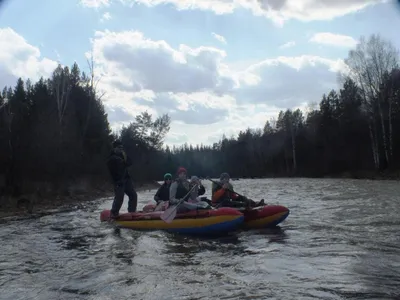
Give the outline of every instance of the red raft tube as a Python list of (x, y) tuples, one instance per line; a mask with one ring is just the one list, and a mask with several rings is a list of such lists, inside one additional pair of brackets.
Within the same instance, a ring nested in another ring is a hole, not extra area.
[(264, 205), (266, 206), (257, 207), (250, 209), (246, 209), (240, 210), (244, 215), (243, 227), (247, 229), (257, 229), (274, 227), (283, 222), (289, 215), (290, 211), (287, 207), (280, 205)]
[[(235, 210), (239, 211), (244, 214), (244, 221), (241, 225), (242, 228), (251, 229), (257, 229), (274, 227), (283, 222), (287, 218), (291, 211), (287, 207), (280, 205), (264, 205), (266, 206), (257, 207), (250, 209), (242, 209), (232, 208)], [(153, 204), (149, 204), (144, 207), (143, 211), (152, 211), (156, 206)]]
[[(185, 213), (181, 213), (177, 214), (173, 221), (169, 223), (164, 222), (160, 217), (163, 211), (126, 213), (120, 214), (116, 220), (111, 221), (120, 227), (141, 230), (164, 230), (177, 233), (207, 235), (222, 234), (234, 231), (240, 227), (244, 221), (244, 217), (242, 213), (236, 209), (224, 207), (225, 208), (213, 209), (210, 210), (206, 209), (196, 210)], [(103, 210), (100, 215), (100, 220), (103, 222), (110, 221), (110, 210)]]

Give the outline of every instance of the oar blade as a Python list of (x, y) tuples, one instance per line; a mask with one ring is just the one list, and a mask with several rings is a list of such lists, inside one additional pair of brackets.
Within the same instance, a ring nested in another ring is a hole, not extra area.
[(175, 218), (177, 213), (177, 208), (176, 210), (175, 206), (169, 208), (162, 213), (160, 217), (163, 221), (167, 223), (171, 223), (174, 219)]
[(154, 211), (163, 211), (163, 210), (165, 211), (168, 207), (169, 202), (167, 201), (161, 201), (154, 209)]

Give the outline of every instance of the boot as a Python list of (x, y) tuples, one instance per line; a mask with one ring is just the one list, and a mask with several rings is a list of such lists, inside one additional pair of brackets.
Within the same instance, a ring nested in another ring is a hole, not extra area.
[(246, 208), (252, 208), (257, 206), (257, 204), (254, 200), (246, 198)]
[(265, 204), (264, 199), (261, 199), (256, 205), (256, 207), (264, 206)]
[(110, 213), (110, 221), (118, 219), (119, 215), (120, 214), (115, 214), (111, 212)]

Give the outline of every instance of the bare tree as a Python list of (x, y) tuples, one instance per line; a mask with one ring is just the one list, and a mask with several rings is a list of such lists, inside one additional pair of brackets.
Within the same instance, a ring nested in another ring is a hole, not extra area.
[(63, 129), (63, 122), (66, 110), (68, 105), (69, 97), (71, 90), (71, 86), (69, 83), (69, 69), (66, 67), (63, 69), (60, 64), (59, 64), (53, 74), (53, 88), (55, 93), (55, 97), (57, 106), (57, 114), (59, 125), (60, 142), (61, 144)]
[[(379, 121), (382, 132), (382, 140), (384, 152), (387, 164), (389, 165), (391, 158), (388, 150), (392, 148), (392, 144), (391, 130), (389, 130), (389, 137), (388, 139), (385, 123), (386, 117), (391, 125), (391, 109), (384, 111), (382, 107), (384, 101), (380, 89), (385, 80), (385, 74), (390, 73), (398, 64), (398, 52), (391, 42), (384, 39), (379, 35), (372, 34), (367, 41), (365, 37), (361, 37), (357, 45), (355, 50), (351, 50), (348, 57), (344, 62), (347, 64), (350, 78), (354, 80), (360, 88), (363, 99), (363, 104), (365, 111), (369, 117), (369, 129), (372, 149), (375, 167), (379, 168), (380, 164), (379, 141), (377, 132), (377, 128)], [(388, 107), (391, 108), (390, 102)], [(377, 119), (378, 114), (380, 120)]]
[(84, 149), (84, 143), (90, 122), (92, 113), (92, 105), (97, 101), (101, 101), (102, 97), (105, 95), (105, 91), (99, 95), (98, 96), (97, 90), (97, 86), (100, 81), (102, 76), (96, 79), (94, 68), (95, 67), (93, 51), (92, 51), (89, 58), (87, 58), (87, 61), (89, 69), (89, 73), (90, 75), (88, 85), (90, 96), (89, 102), (88, 105), (88, 109), (84, 126), (82, 133), (81, 142), (81, 154), (83, 157)]

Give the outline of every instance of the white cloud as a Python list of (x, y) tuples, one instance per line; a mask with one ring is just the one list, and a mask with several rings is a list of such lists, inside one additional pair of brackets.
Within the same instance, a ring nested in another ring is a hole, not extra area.
[(110, 5), (112, 1), (110, 0), (80, 0), (80, 4), (83, 6), (91, 8), (98, 8)]
[(102, 16), (100, 20), (102, 22), (104, 22), (111, 19), (112, 18), (110, 13), (109, 12), (105, 12)]
[(297, 44), (296, 43), (295, 41), (290, 41), (280, 46), (281, 49), (284, 49), (293, 47)]
[(296, 57), (286, 57), (282, 56), (274, 59), (268, 59), (252, 65), (245, 70), (247, 80), (249, 77), (253, 80), (240, 81), (241, 87), (235, 91), (235, 95), (239, 103), (251, 102), (254, 103), (263, 103), (283, 109), (300, 105), (305, 102), (320, 101), (322, 94), (337, 86), (337, 72), (341, 71), (345, 72), (346, 67), (342, 59), (333, 60), (315, 56), (304, 55)]
[[(189, 139), (188, 134), (184, 133), (178, 133), (174, 132), (174, 128), (173, 128), (166, 138), (165, 141), (166, 144), (172, 146), (170, 145), (180, 146), (185, 143), (190, 143)], [(172, 124), (172, 127), (174, 127), (174, 124)]]
[[(167, 141), (173, 143), (187, 142), (192, 143), (209, 143), (217, 141), (224, 133), (229, 136), (249, 127), (262, 127), (267, 119), (277, 115), (280, 109), (299, 107), (305, 107), (307, 102), (319, 101), (323, 93), (336, 86), (336, 71), (343, 69), (344, 65), (341, 60), (332, 60), (315, 56), (279, 57), (249, 64), (245, 67), (238, 62), (235, 69), (225, 62), (227, 54), (220, 49), (209, 47), (192, 48), (186, 45), (180, 45), (174, 48), (164, 41), (155, 41), (144, 37), (142, 33), (133, 31), (115, 33), (107, 31), (96, 33), (93, 41), (93, 52), (96, 64), (95, 73), (102, 76), (98, 89), (106, 91), (104, 102), (113, 128), (117, 129), (133, 120), (138, 113), (147, 111), (155, 116), (165, 113), (171, 114), (173, 122)], [(36, 80), (41, 76), (49, 76), (58, 63), (42, 57), (38, 48), (31, 45), (11, 29), (0, 29), (0, 82), (8, 84), (15, 84), (15, 79), (19, 76)]]
[[(265, 104), (248, 104), (244, 105), (238, 105), (231, 108), (228, 116), (219, 122), (211, 124), (205, 124), (201, 126), (194, 124), (184, 124), (184, 126), (179, 122), (173, 122), (171, 128), (171, 135), (170, 133), (165, 141), (170, 144), (180, 145), (185, 142), (196, 144), (204, 143), (205, 144), (211, 144), (220, 140), (223, 134), (228, 137), (235, 136), (241, 131), (249, 128), (263, 128), (265, 122), (273, 117), (277, 117), (279, 110), (278, 108), (269, 106)], [(299, 105), (298, 108), (304, 110), (306, 106), (304, 105)]]
[(225, 38), (224, 37), (213, 32), (212, 31), (212, 36), (219, 41), (224, 44), (227, 44), (227, 42)]
[[(238, 9), (245, 9), (250, 10), (255, 16), (263, 16), (272, 20), (277, 24), (282, 25), (286, 20), (295, 19), (303, 21), (322, 20), (328, 20), (361, 10), (371, 5), (389, 1), (387, 0), (355, 0), (351, 1), (345, 0), (339, 0), (335, 1), (329, 0), (271, 0), (267, 1), (261, 0), (119, 0), (114, 3), (122, 3), (126, 5), (143, 4), (151, 7), (164, 4), (172, 4), (179, 10), (207, 10), (212, 11), (216, 14), (229, 14)], [(81, 0), (82, 3), (92, 7), (107, 6), (113, 0)]]
[(343, 35), (326, 32), (321, 32), (315, 34), (311, 37), (309, 41), (315, 43), (340, 47), (352, 48), (356, 46), (357, 42), (357, 40), (356, 40), (350, 36)]
[(264, 15), (277, 22), (283, 22), (291, 19), (295, 19), (303, 21), (324, 20), (330, 20), (347, 14), (356, 12), (365, 8), (368, 6), (387, 1), (388, 0), (354, 0), (350, 1), (346, 0), (339, 0), (335, 1), (329, 0), (275, 0), (269, 1), (257, 0), (253, 2), (259, 3)]
[(230, 135), (248, 127), (262, 127), (267, 119), (277, 115), (280, 109), (299, 107), (306, 107), (307, 103), (321, 100), (322, 94), (336, 87), (336, 72), (345, 68), (342, 60), (332, 60), (316, 56), (279, 57), (248, 64), (235, 63), (235, 68), (225, 62), (227, 54), (222, 50), (211, 47), (192, 48), (182, 44), (174, 48), (165, 41), (156, 41), (146, 38), (142, 33), (135, 31), (116, 32), (105, 31), (96, 33), (93, 40), (93, 52), (96, 64), (96, 73), (103, 75), (98, 87), (106, 91), (105, 104), (110, 114), (110, 121), (115, 129), (127, 123), (138, 113), (146, 110), (155, 116), (165, 113), (169, 114), (173, 120), (168, 142), (175, 143), (186, 141), (191, 143), (210, 142), (218, 140), (224, 132)]
[(106, 73), (109, 80), (119, 83), (120, 88), (129, 91), (151, 90), (157, 93), (189, 93), (209, 90), (219, 94), (231, 89), (236, 85), (235, 78), (229, 71), (227, 66), (222, 63), (226, 53), (220, 49), (208, 47), (191, 48), (183, 44), (177, 49), (173, 49), (169, 44), (162, 40), (158, 41), (147, 39), (139, 31), (128, 31), (116, 33), (108, 31), (102, 32), (97, 31), (93, 43), (94, 55), (97, 63), (102, 67), (102, 71)]
[(42, 57), (39, 48), (31, 45), (21, 36), (12, 29), (10, 28), (0, 28), (0, 82), (4, 85), (15, 85), (17, 77), (25, 79), (29, 78), (33, 80), (37, 80), (42, 76), (46, 77), (50, 75), (57, 65), (55, 61)]
[(143, 105), (147, 105), (158, 113), (167, 113), (175, 120), (184, 122), (186, 124), (194, 124), (201, 125), (218, 123), (225, 120), (228, 116), (231, 110), (233, 110), (236, 104), (236, 100), (231, 96), (227, 95), (221, 96), (217, 96), (208, 92), (195, 92), (193, 93), (179, 93), (175, 94), (169, 93), (159, 93), (157, 96), (150, 100), (142, 100), (140, 99), (136, 102)]

